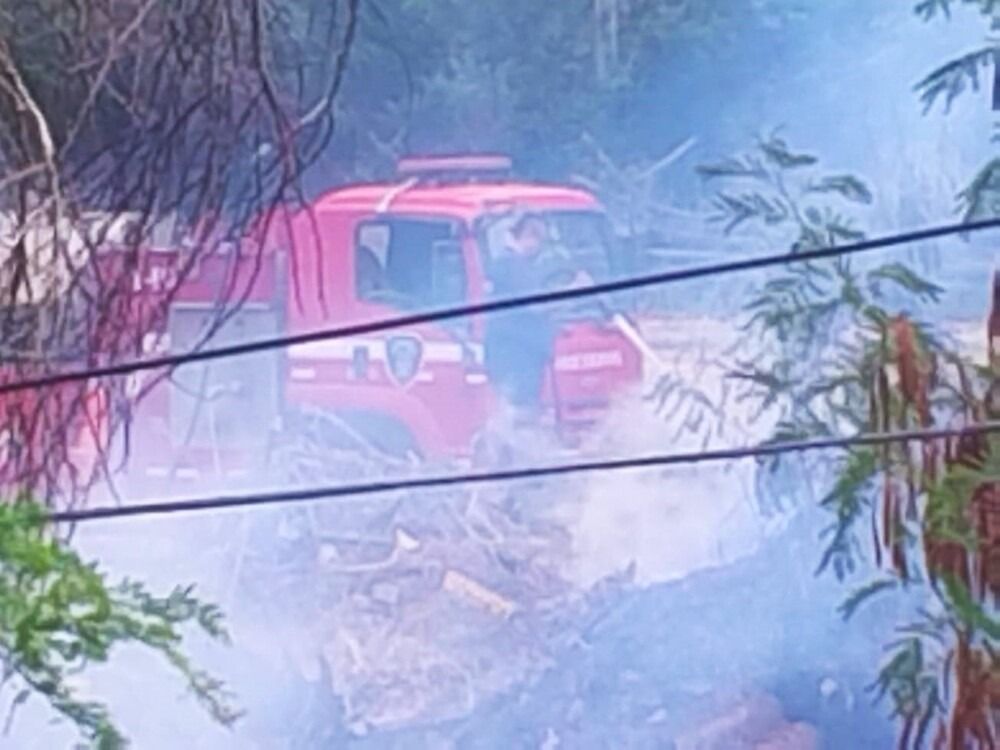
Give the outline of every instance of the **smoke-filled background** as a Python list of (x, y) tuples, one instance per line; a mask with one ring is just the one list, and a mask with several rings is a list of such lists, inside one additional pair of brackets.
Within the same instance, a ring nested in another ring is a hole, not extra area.
[[(162, 590), (187, 581), (227, 613), (232, 645), (192, 641), (191, 656), (230, 685), (247, 715), (232, 729), (218, 728), (154, 658), (123, 649), (108, 666), (86, 674), (86, 688), (106, 701), (137, 748), (478, 748), (889, 747), (897, 733), (889, 702), (875, 703), (872, 685), (894, 628), (927, 602), (921, 592), (877, 600), (846, 623), (838, 609), (851, 589), (829, 574), (817, 575), (828, 519), (818, 505), (832, 482), (829, 466), (794, 456), (776, 469), (750, 461), (596, 475), (456, 493), (415, 493), (360, 503), (340, 500), (283, 512), (259, 509), (82, 524), (73, 540), (113, 575), (137, 577)], [(958, 219), (957, 195), (993, 154), (988, 69), (981, 91), (925, 113), (914, 84), (944, 61), (980, 44), (989, 29), (978, 14), (956, 6), (950, 20), (922, 21), (908, 0), (875, 3), (858, 0), (606, 0), (599, 2), (361, 1), (330, 142), (304, 174), (308, 196), (347, 182), (384, 176), (404, 153), (483, 151), (509, 152), (524, 175), (592, 186), (620, 224), (632, 221), (686, 265), (788, 247), (794, 237), (753, 225), (727, 236), (710, 218), (715, 187), (699, 177), (695, 167), (747, 151), (774, 132), (836, 173), (855, 173), (872, 189), (872, 202), (847, 209), (855, 224), (871, 236)], [(741, 352), (761, 354), (741, 325), (741, 306), (777, 271), (682, 283), (655, 293), (659, 318), (642, 332), (658, 358), (639, 393), (626, 393), (588, 449), (615, 455), (749, 445), (769, 437), (775, 425), (728, 375)], [(990, 234), (883, 251), (872, 264), (896, 255), (943, 287), (940, 305), (914, 307), (953, 334), (963, 351), (982, 362), (994, 251)], [(3, 748), (68, 747), (74, 735), (38, 701), (19, 706)], [(326, 466), (324, 480), (349, 481), (378, 468)], [(184, 496), (235, 488), (191, 482), (171, 489)], [(514, 504), (519, 523), (500, 528), (493, 510)], [(353, 557), (346, 563), (337, 528), (352, 529)], [(697, 739), (723, 725), (738, 727), (726, 740)], [(662, 170), (647, 171), (682, 144)], [(526, 448), (522, 458), (539, 460), (545, 451)], [(874, 569), (865, 558), (858, 581)]]

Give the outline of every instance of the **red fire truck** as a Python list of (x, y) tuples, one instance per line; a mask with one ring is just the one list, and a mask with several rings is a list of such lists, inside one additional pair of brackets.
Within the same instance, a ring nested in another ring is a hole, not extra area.
[[(498, 156), (404, 158), (393, 181), (335, 188), (301, 210), (271, 217), (254, 250), (228, 248), (203, 256), (174, 297), (165, 329), (150, 332), (148, 351), (186, 351), (202, 342), (209, 327), (223, 310), (228, 319), (211, 338), (212, 345), (311, 331), (489, 299), (491, 262), (504, 247), (512, 222), (527, 213), (545, 222), (549, 249), (599, 281), (627, 268), (599, 201), (584, 189), (514, 180), (509, 159)], [(336, 339), (179, 368), (141, 402), (131, 431), (129, 473), (148, 488), (163, 480), (176, 490), (177, 480), (224, 481), (227, 487), (252, 474), (289, 435), (316, 434), (344, 448), (353, 440), (391, 456), (436, 460), (470, 456), (498, 404), (484, 366), (482, 315), (348, 339)], [(562, 321), (542, 396), (553, 425), (566, 437), (600, 420), (617, 394), (641, 381), (642, 355), (619, 316), (614, 324), (605, 305), (589, 302), (552, 311)], [(166, 279), (184, 259), (184, 250), (151, 252), (148, 273)]]

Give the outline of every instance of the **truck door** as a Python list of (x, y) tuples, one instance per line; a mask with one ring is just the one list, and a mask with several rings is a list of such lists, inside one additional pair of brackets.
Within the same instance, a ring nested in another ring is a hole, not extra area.
[[(355, 257), (355, 290), (360, 318), (380, 318), (465, 304), (470, 296), (469, 255), (464, 227), (460, 222), (446, 218), (383, 216), (360, 223), (356, 236)], [(376, 346), (383, 365), (381, 387), (419, 401), (449, 450), (470, 442), (486, 417), (488, 390), (482, 367), (482, 347), (468, 318), (423, 325), (385, 335)]]

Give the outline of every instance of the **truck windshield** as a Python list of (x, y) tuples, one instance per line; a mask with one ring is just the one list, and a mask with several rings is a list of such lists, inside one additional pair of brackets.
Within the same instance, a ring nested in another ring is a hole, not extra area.
[(403, 309), (413, 309), (461, 304), (465, 300), (467, 283), (464, 255), (455, 222), (443, 219), (388, 217), (363, 223), (358, 229), (355, 247), (355, 290), (359, 300), (384, 304)]

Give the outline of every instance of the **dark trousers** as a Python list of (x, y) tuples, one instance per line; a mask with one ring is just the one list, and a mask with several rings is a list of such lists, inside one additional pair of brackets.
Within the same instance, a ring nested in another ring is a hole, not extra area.
[(542, 389), (546, 369), (551, 359), (552, 347), (545, 342), (530, 341), (530, 332), (521, 332), (521, 337), (507, 336), (487, 336), (485, 344), (485, 363), (488, 375), (493, 386), (508, 403), (519, 409), (536, 412), (540, 410)]

